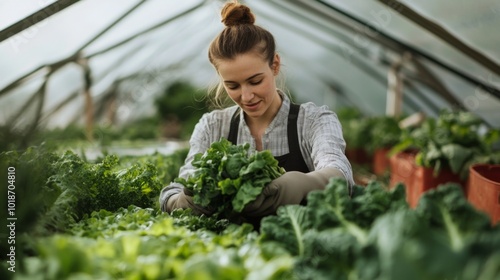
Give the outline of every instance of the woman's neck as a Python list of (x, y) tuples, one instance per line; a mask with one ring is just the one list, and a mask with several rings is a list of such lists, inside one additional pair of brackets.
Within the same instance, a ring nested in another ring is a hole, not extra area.
[(257, 118), (251, 118), (245, 115), (245, 120), (250, 130), (250, 131), (256, 142), (256, 146), (257, 150), (262, 150), (262, 136), (265, 132), (267, 128), (274, 119), (278, 113), (281, 107), (283, 100), (280, 94), (276, 92), (276, 96), (273, 100), (271, 105), (263, 115)]
[(273, 120), (278, 113), (281, 107), (283, 101), (281, 95), (277, 92), (276, 95), (268, 109), (261, 116), (254, 118), (248, 117), (245, 113), (245, 120), (248, 126), (252, 128), (252, 127), (264, 129), (265, 130)]

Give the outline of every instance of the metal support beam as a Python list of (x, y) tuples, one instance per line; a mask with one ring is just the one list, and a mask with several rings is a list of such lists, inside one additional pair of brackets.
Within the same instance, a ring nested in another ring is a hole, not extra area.
[(380, 2), (426, 30), (439, 38), (462, 53), (491, 71), (500, 76), (500, 65), (480, 52), (468, 45), (445, 29), (445, 28), (421, 15), (400, 1), (390, 0), (377, 0)]
[(15, 35), (36, 24), (53, 15), (74, 4), (80, 0), (59, 0), (34, 13), (30, 15), (18, 22), (6, 28), (0, 32), (0, 42), (1, 42)]
[[(391, 42), (392, 44), (397, 45), (397, 49), (401, 50), (402, 49), (411, 52), (415, 59), (423, 58), (459, 77), (473, 85), (477, 86), (499, 99), (500, 99), (500, 90), (493, 85), (483, 82), (467, 73), (453, 67), (443, 62), (435, 57), (416, 48), (408, 44), (402, 42), (378, 29), (372, 25), (361, 19), (347, 12), (342, 10), (331, 4), (321, 0), (315, 0), (325, 7), (363, 26), (369, 30), (369, 32), (365, 32), (365, 35), (377, 41)], [(391, 45), (390, 43), (385, 46)], [(297, 1), (304, 3), (303, 1)]]
[(401, 60), (394, 63), (388, 72), (388, 81), (386, 103), (386, 116), (399, 117), (402, 112), (403, 90), (403, 78), (400, 72), (405, 62), (403, 57)]

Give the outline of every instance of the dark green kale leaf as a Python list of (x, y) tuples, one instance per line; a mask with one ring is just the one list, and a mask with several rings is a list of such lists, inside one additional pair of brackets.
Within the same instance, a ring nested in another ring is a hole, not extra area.
[(303, 239), (309, 229), (319, 232), (334, 228), (340, 228), (351, 235), (361, 244), (366, 244), (369, 230), (376, 219), (389, 212), (394, 212), (409, 208), (405, 198), (405, 191), (403, 185), (398, 185), (394, 190), (388, 191), (379, 183), (374, 182), (365, 187), (354, 186), (353, 196), (349, 196), (347, 182), (343, 179), (333, 177), (323, 191), (314, 191), (308, 194), (308, 203), (306, 207), (300, 206), (285, 206), (278, 209), (277, 216), (266, 217), (262, 220), (261, 229), (263, 240), (272, 240), (283, 244), (285, 248), (295, 255), (303, 255), (306, 246)]
[(489, 217), (485, 214), (476, 210), (467, 200), (464, 195), (462, 189), (459, 185), (452, 183), (442, 185), (425, 193), (420, 200), (416, 210), (419, 215), (426, 220), (431, 227), (444, 229), (447, 233), (448, 239), (451, 247), (455, 250), (462, 250), (467, 244), (470, 237), (476, 236), (477, 232), (486, 231), (491, 229), (490, 221)]
[(408, 204), (406, 200), (406, 191), (403, 184), (397, 184), (392, 190), (388, 190), (379, 182), (373, 181), (363, 187), (356, 186), (351, 198), (352, 205), (352, 214), (349, 218), (359, 225), (364, 228), (370, 228), (373, 222), (380, 216), (388, 212), (393, 212), (402, 209), (408, 209)]
[(306, 209), (304, 206), (296, 205), (285, 205), (277, 209), (277, 216), (271, 216), (265, 217), (262, 221), (260, 230), (262, 234), (261, 240), (264, 242), (269, 241), (274, 241), (282, 244), (284, 248), (294, 255), (303, 256), (305, 251), (304, 236), (306, 231), (311, 228), (307, 222)]
[[(390, 212), (377, 219), (370, 230), (368, 240), (368, 245), (362, 252), (357, 270), (362, 279), (455, 279), (459, 274), (459, 270), (465, 259), (465, 254), (454, 252), (448, 245), (446, 238), (441, 229), (430, 227), (421, 216), (411, 209), (402, 209), (395, 212)], [(366, 251), (372, 251), (372, 254), (365, 254)]]
[(303, 256), (298, 259), (296, 270), (297, 275), (299, 279), (309, 279), (313, 280), (322, 279), (350, 279), (355, 272), (356, 266), (356, 261), (359, 257), (361, 246), (354, 236), (343, 228), (332, 228), (322, 231), (310, 230), (305, 233), (304, 238), (305, 251)]

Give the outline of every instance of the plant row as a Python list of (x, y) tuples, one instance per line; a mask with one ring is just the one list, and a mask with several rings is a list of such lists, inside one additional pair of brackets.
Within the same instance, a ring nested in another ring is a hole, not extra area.
[(5, 270), (6, 262), (2, 265), (2, 279), (354, 279), (496, 279), (500, 276), (500, 225), (493, 226), (486, 215), (476, 210), (467, 200), (457, 185), (444, 185), (425, 193), (415, 209), (408, 206), (404, 185), (399, 184), (389, 191), (381, 183), (373, 182), (366, 186), (356, 186), (350, 197), (345, 180), (332, 179), (323, 191), (315, 191), (309, 194), (306, 206), (294, 205), (280, 208), (277, 215), (264, 218), (258, 233), (250, 224), (236, 224), (224, 219), (194, 215), (188, 210), (174, 211), (171, 215), (160, 212), (157, 204), (159, 192), (166, 182), (173, 180), (185, 157), (185, 150), (170, 156), (117, 157), (111, 154), (94, 162), (85, 161), (72, 153), (56, 154), (39, 147), (29, 149), (23, 153), (12, 152), (2, 153), (2, 170), (6, 166), (16, 166), (18, 199), (17, 214), (18, 221), (17, 270), (15, 274)]

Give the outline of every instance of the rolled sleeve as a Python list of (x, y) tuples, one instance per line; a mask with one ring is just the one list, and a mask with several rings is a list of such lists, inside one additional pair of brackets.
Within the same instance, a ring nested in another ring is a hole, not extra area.
[(172, 183), (161, 190), (160, 196), (159, 198), (161, 211), (166, 212), (167, 212), (166, 206), (167, 202), (170, 197), (183, 191), (184, 186), (183, 185), (178, 183), (172, 182)]
[(308, 133), (309, 137), (309, 141), (307, 141), (311, 152), (311, 157), (315, 170), (331, 167), (338, 169), (343, 174), (345, 179), (349, 182), (350, 186), (354, 186), (354, 183), (351, 165), (345, 154), (345, 150), (346, 144), (342, 132), (342, 128), (336, 114), (330, 110), (326, 106), (322, 106), (313, 111), (306, 112), (305, 121), (305, 127), (309, 127)]

